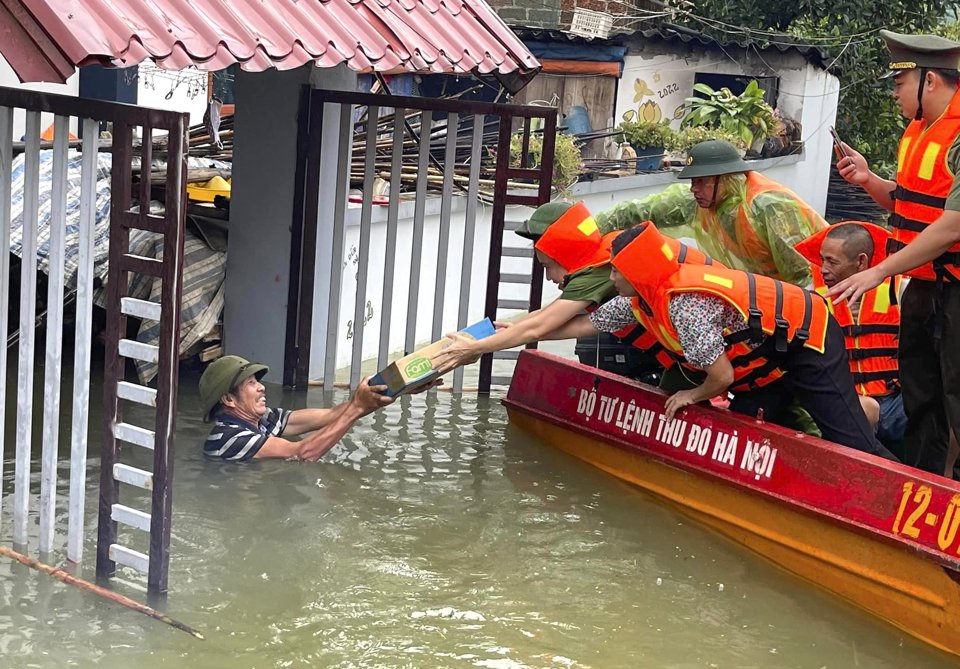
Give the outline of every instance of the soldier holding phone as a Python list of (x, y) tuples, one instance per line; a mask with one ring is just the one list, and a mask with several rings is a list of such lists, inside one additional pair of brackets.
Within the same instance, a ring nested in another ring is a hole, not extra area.
[(895, 180), (884, 179), (870, 170), (864, 157), (842, 141), (839, 146), (848, 154), (837, 162), (839, 174), (848, 182), (860, 185), (879, 204), (894, 213), (889, 217), (894, 232), (887, 246), (888, 256), (877, 264), (835, 284), (827, 295), (853, 304), (888, 277), (905, 273), (912, 278), (902, 296), (898, 353), (903, 399), (908, 421), (905, 437), (905, 462), (936, 474), (944, 474), (949, 438), (960, 429), (960, 346), (955, 345), (960, 335), (960, 181), (953, 175), (960, 174), (960, 91), (960, 44), (934, 35), (907, 35), (880, 31), (891, 55), (889, 76), (894, 78), (893, 96), (905, 117), (912, 119), (901, 140)]

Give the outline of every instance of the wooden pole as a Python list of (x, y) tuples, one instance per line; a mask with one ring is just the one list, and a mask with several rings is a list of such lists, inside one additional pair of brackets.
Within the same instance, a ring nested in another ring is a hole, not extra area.
[(27, 566), (47, 574), (65, 583), (95, 594), (108, 600), (143, 614), (185, 632), (201, 640), (206, 639), (202, 633), (154, 609), (122, 595), (75, 576), (62, 569), (46, 564), (1, 545), (0, 554)]

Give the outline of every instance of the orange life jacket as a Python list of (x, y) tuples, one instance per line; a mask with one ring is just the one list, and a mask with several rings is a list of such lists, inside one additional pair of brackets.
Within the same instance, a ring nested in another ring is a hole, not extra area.
[[(678, 357), (665, 349), (650, 331), (656, 327), (641, 310), (636, 322), (612, 333), (622, 341), (650, 354), (666, 369), (671, 367), (678, 361)], [(699, 250), (667, 236), (663, 240), (676, 252), (678, 264), (688, 263), (720, 267), (724, 267)], [(638, 313), (635, 307), (634, 314)]]
[[(727, 354), (734, 369), (733, 391), (752, 390), (770, 383), (784, 375), (780, 365), (781, 357), (793, 346), (804, 346), (820, 352), (824, 350), (829, 311), (823, 300), (806, 290), (771, 278), (716, 266), (680, 264), (673, 249), (652, 223), (648, 223), (642, 233), (614, 257), (612, 263), (640, 294), (633, 301), (638, 320), (644, 317), (654, 325), (651, 331), (665, 349), (677, 356), (684, 355), (678, 334), (669, 317), (669, 303), (671, 296), (682, 293), (706, 293), (721, 298), (740, 312), (749, 326), (745, 331), (723, 333), (728, 346)], [(752, 348), (748, 342), (761, 344)]]
[(615, 231), (602, 236), (596, 222), (583, 202), (578, 202), (572, 206), (554, 222), (550, 224), (536, 243), (535, 248), (559, 264), (568, 276), (583, 269), (609, 264), (610, 260), (612, 241), (621, 231)]
[[(944, 112), (936, 121), (928, 126), (924, 120), (913, 120), (905, 130), (899, 145), (896, 181), (896, 187), (891, 194), (894, 200), (894, 211), (889, 220), (894, 229), (892, 238), (887, 245), (887, 253), (894, 253), (909, 243), (931, 223), (942, 215), (947, 197), (955, 180), (947, 161), (948, 152), (960, 131), (960, 91), (953, 98)], [(960, 281), (960, 242), (932, 262), (905, 273), (910, 276), (926, 280), (934, 280), (938, 274), (951, 281)]]
[[(827, 301), (828, 306), (843, 330), (852, 374), (858, 394), (867, 396), (881, 396), (890, 394), (899, 387), (897, 354), (900, 319), (900, 308), (891, 298), (891, 289), (894, 295), (899, 291), (901, 276), (885, 279), (881, 285), (863, 295), (856, 320), (845, 300), (834, 303)], [(829, 228), (812, 235), (796, 246), (797, 251), (812, 263), (814, 290), (824, 296), (828, 289), (820, 269), (821, 261), (820, 250)], [(860, 225), (869, 231), (874, 241), (874, 254), (870, 261), (871, 267), (883, 258), (886, 243), (891, 235), (884, 228), (866, 222), (846, 221), (830, 227), (853, 224)]]
[[(863, 295), (856, 320), (846, 302), (832, 303), (828, 301), (828, 306), (843, 330), (852, 375), (858, 394), (868, 396), (883, 396), (892, 393), (899, 387), (897, 354), (900, 323), (899, 305), (891, 302), (891, 281), (894, 291), (899, 291), (901, 276), (885, 279), (881, 285)], [(814, 289), (823, 296), (828, 290), (818, 267), (813, 267)]]
[(779, 271), (776, 264), (769, 244), (758, 235), (756, 225), (748, 216), (753, 200), (763, 192), (781, 192), (791, 197), (805, 219), (809, 221), (812, 229), (824, 228), (827, 224), (816, 211), (789, 189), (755, 171), (746, 172), (746, 192), (744, 202), (738, 207), (736, 225), (732, 235), (723, 224), (708, 225), (702, 217), (718, 215), (712, 210), (698, 210), (704, 230), (718, 237), (718, 243), (729, 249), (731, 254), (749, 263), (756, 273), (768, 276), (778, 276)]

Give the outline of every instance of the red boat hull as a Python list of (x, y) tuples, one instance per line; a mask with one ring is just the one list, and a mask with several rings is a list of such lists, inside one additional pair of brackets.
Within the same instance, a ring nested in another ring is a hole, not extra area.
[(710, 407), (689, 407), (668, 423), (663, 416), (664, 395), (657, 389), (541, 352), (522, 352), (505, 402), (513, 422), (540, 436), (543, 440), (666, 499), (700, 521), (797, 574), (837, 594), (919, 638), (949, 652), (960, 655), (960, 486), (952, 481), (769, 424)]

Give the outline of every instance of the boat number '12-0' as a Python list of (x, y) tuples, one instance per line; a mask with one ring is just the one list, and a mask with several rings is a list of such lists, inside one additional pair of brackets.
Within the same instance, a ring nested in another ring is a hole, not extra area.
[[(921, 533), (927, 535), (936, 532), (938, 545), (944, 553), (953, 545), (955, 553), (960, 554), (960, 546), (955, 546), (960, 522), (960, 494), (954, 494), (943, 509), (943, 498), (935, 500), (930, 486), (908, 481), (904, 483), (897, 513), (891, 531), (896, 535), (903, 535), (919, 541)], [(933, 543), (926, 537), (928, 542)]]

